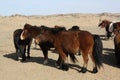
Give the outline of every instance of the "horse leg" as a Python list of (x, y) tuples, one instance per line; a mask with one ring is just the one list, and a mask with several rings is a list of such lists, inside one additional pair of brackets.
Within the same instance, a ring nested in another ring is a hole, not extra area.
[(27, 52), (27, 59), (30, 59), (30, 45), (28, 45)]
[(105, 40), (107, 40), (108, 32), (106, 30), (105, 35)]
[(62, 60), (60, 56), (60, 54), (58, 58), (58, 59), (55, 64), (56, 67), (57, 65), (57, 68), (60, 68), (60, 65)]
[(61, 63), (60, 68), (65, 71), (68, 71), (69, 69), (68, 62), (66, 58), (67, 58), (68, 54), (69, 53), (65, 53), (61, 50), (59, 51), (58, 49), (60, 57), (61, 59), (60, 58), (61, 62), (60, 60)]
[(41, 51), (43, 51), (44, 59), (44, 60), (43, 64), (47, 64), (48, 62), (48, 51), (49, 50), (45, 49)]
[(93, 63), (93, 69), (92, 73), (97, 73), (98, 72), (97, 65), (96, 66), (95, 61), (91, 52), (90, 56)]
[(61, 68), (62, 66), (62, 70), (68, 71), (69, 69), (68, 61), (67, 56), (68, 58), (68, 53), (64, 54), (66, 55), (66, 60), (65, 61), (61, 60), (62, 63)]
[(83, 66), (80, 72), (85, 73), (86, 73), (87, 69), (88, 59), (89, 61), (88, 54), (86, 53), (82, 53), (83, 58), (84, 62)]
[(18, 49), (17, 45), (15, 45), (16, 53), (16, 58), (15, 58), (18, 62), (19, 54), (19, 47)]
[(43, 64), (47, 64), (48, 62), (48, 51), (47, 47), (44, 47), (47, 45), (39, 45), (42, 51), (44, 56), (44, 60)]
[(14, 44), (16, 51), (16, 58), (14, 59), (18, 60), (19, 56), (19, 49), (17, 45), (18, 45), (16, 41), (16, 38), (14, 38)]
[(20, 48), (20, 49), (22, 56), (22, 61), (25, 61), (26, 59), (25, 53), (26, 51), (26, 46), (24, 45), (23, 44)]
[(16, 49), (16, 58), (15, 58), (18, 62), (19, 54), (19, 49)]

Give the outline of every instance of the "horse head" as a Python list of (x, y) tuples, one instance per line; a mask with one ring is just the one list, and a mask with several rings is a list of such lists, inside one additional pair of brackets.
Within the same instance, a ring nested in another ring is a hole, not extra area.
[(22, 39), (20, 40), (25, 40), (25, 39), (30, 37), (34, 38), (39, 31), (37, 30), (40, 30), (39, 27), (35, 26), (33, 26), (29, 24), (26, 23), (24, 26), (23, 31), (21, 34), (20, 38)]
[(111, 22), (107, 20), (98, 20), (101, 21), (98, 26), (99, 27), (103, 28), (110, 24)]

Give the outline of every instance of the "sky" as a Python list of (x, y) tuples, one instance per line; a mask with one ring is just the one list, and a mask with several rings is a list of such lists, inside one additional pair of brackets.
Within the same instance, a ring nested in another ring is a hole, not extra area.
[(61, 14), (78, 13), (104, 13), (102, 12), (111, 13), (120, 13), (120, 0), (0, 0), (0, 15), (7, 16), (16, 14), (27, 15), (44, 15)]

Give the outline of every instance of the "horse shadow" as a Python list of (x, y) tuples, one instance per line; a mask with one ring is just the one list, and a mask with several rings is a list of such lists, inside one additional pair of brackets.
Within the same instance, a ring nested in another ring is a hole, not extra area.
[[(41, 56), (37, 57), (32, 57), (29, 59), (28, 59), (24, 62), (23, 62), (20, 60), (21, 63), (26, 63), (30, 62), (34, 63), (32, 62), (38, 63), (38, 64), (47, 66), (55, 68), (60, 70), (62, 69), (58, 68), (55, 66), (56, 60), (48, 58), (48, 63), (47, 64), (43, 64), (44, 58), (45, 57), (39, 57)], [(6, 59), (7, 58), (11, 59), (15, 61), (17, 61), (16, 58), (16, 53), (11, 53), (3, 55)], [(79, 65), (75, 64), (67, 63), (69, 64), (69, 68), (79, 71), (79, 70), (81, 67)], [(54, 52), (55, 51), (56, 53), (56, 50), (51, 50)]]
[(106, 54), (102, 54), (102, 59), (103, 63), (114, 67), (118, 67), (118, 68), (120, 67), (116, 65), (116, 61), (115, 56), (114, 49), (107, 48), (103, 48), (103, 49), (105, 52), (104, 53)]
[[(40, 57), (30, 57), (30, 59), (25, 59), (27, 60), (23, 62), (19, 59), (21, 63), (23, 63), (34, 62), (39, 64), (48, 66), (53, 67), (55, 68), (55, 64), (56, 60), (50, 59), (48, 57), (48, 64), (43, 64), (44, 58), (39, 56)], [(8, 53), (10, 54), (2, 55), (5, 57), (11, 59), (15, 61), (17, 61), (16, 58), (16, 53)]]

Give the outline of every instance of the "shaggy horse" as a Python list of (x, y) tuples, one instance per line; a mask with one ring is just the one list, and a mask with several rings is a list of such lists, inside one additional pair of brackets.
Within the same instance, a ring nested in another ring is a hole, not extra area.
[(47, 30), (49, 31), (43, 32), (45, 31), (41, 31), (41, 34), (38, 36), (37, 37), (36, 42), (45, 42), (47, 41), (54, 45), (54, 48), (55, 46), (56, 50), (58, 50), (61, 61), (61, 65), (60, 66), (62, 69), (67, 71), (69, 68), (68, 64), (67, 63), (67, 56), (70, 55), (70, 57), (73, 61), (77, 61), (76, 60), (75, 56), (73, 57), (77, 52), (81, 52), (83, 57), (84, 62), (83, 66), (81, 70), (82, 73), (85, 73), (87, 71), (87, 67), (88, 61), (89, 60), (88, 56), (89, 54), (91, 58), (94, 65), (93, 67), (93, 71), (91, 72), (96, 73), (98, 72), (97, 66), (98, 67), (100, 68), (102, 65), (101, 59), (102, 49), (103, 48), (101, 39), (100, 38), (98, 35), (94, 35), (94, 36), (90, 33), (87, 31), (80, 30), (78, 31), (63, 31), (59, 33), (60, 32), (55, 32), (57, 33)]
[(120, 67), (120, 31), (119, 33), (115, 35), (114, 42), (115, 54), (116, 59), (117, 63), (117, 65), (119, 65)]
[[(61, 27), (53, 28), (53, 29), (49, 27), (47, 27), (43, 25), (39, 27), (30, 25), (31, 24), (25, 24), (23, 30), (22, 34), (21, 35), (21, 39), (23, 40), (27, 38), (27, 37), (31, 37), (35, 39), (37, 35), (39, 35), (41, 32), (41, 30), (44, 30), (44, 32), (47, 30), (52, 31), (50, 30), (54, 30), (54, 32), (59, 32), (67, 29), (64, 28), (66, 27)], [(40, 46), (40, 47), (42, 51), (44, 56), (44, 60), (43, 64), (47, 64), (48, 60), (47, 62), (48, 58), (48, 51), (49, 49), (54, 47), (53, 44), (52, 44), (49, 42), (41, 42), (37, 44)], [(58, 59), (58, 61), (59, 61), (59, 60)]]
[(113, 29), (116, 28), (118, 30), (120, 30), (120, 22), (113, 22), (106, 20), (102, 20), (102, 21), (98, 26), (98, 27), (105, 28), (106, 34), (105, 33), (106, 39), (110, 39), (108, 38), (112, 37), (112, 32), (114, 32)]
[(22, 40), (21, 41), (20, 36), (23, 30), (21, 29), (16, 29), (13, 34), (14, 45), (16, 50), (16, 54), (17, 54), (16, 60), (18, 60), (19, 55), (19, 51), (21, 53), (22, 57), (22, 61), (25, 61), (26, 59), (25, 52), (26, 54), (26, 47), (28, 47), (27, 50), (27, 57), (29, 60), (30, 56), (30, 48), (32, 40), (32, 38), (29, 38), (31, 37), (24, 39), (26, 40)]

